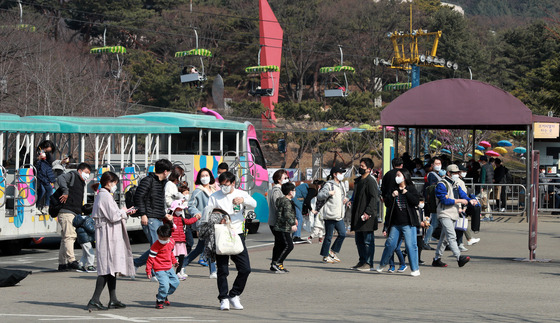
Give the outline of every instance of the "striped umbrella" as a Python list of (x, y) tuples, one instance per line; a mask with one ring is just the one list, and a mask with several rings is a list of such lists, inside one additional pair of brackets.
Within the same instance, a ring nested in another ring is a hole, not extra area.
[(350, 72), (354, 73), (355, 71), (355, 69), (353, 67), (349, 66), (333, 66), (331, 67), (321, 67), (319, 71), (319, 73), (324, 74), (333, 73), (346, 72)]
[(103, 47), (99, 47), (93, 48), (89, 52), (95, 54), (100, 53), (126, 53), (126, 48), (122, 46), (107, 46)]
[(274, 65), (268, 65), (266, 66), (254, 66), (245, 68), (245, 72), (248, 73), (258, 73), (273, 72), (277, 72), (281, 69), (278, 66)]
[(176, 52), (174, 56), (176, 57), (195, 56), (212, 57), (212, 54), (210, 50), (204, 49), (193, 49), (186, 51), (182, 51)]

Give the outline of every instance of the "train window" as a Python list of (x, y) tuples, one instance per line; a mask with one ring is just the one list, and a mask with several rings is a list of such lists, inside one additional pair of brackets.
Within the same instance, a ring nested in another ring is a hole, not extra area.
[(223, 134), (223, 153), (229, 152), (231, 151), (236, 152), (237, 150), (237, 146), (236, 148), (237, 142), (237, 132), (233, 131), (224, 131)]
[(172, 154), (182, 154), (197, 155), (199, 152), (199, 131), (196, 129), (182, 129), (180, 134), (172, 134)]
[(221, 155), (222, 153), (220, 149), (220, 130), (212, 130), (211, 133), (211, 155)]
[(254, 155), (255, 159), (255, 163), (266, 169), (266, 164), (265, 159), (259, 144), (257, 140), (253, 139), (249, 139), (249, 141), (251, 152)]

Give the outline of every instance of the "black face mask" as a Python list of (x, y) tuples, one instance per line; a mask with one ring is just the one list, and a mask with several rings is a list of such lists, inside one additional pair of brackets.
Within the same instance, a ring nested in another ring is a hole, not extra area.
[(359, 167), (358, 172), (360, 175), (364, 175), (366, 173), (366, 169), (360, 168)]

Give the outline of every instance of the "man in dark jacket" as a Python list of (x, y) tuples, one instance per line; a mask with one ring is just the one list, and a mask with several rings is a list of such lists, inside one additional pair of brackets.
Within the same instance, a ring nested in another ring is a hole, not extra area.
[(371, 172), (374, 167), (374, 162), (369, 158), (361, 158), (359, 172), (361, 176), (355, 179), (353, 201), (351, 211), (351, 230), (355, 232), (355, 240), (359, 256), (359, 262), (352, 268), (362, 271), (369, 271), (373, 266), (373, 260), (375, 248), (374, 237), (374, 232), (378, 226), (378, 219), (379, 199), (380, 193), (375, 179), (371, 176)]
[(392, 193), (396, 187), (395, 178), (398, 170), (403, 168), (403, 160), (398, 157), (392, 160), (391, 162), (393, 169), (386, 172), (382, 179), (381, 195), (384, 199), (388, 195)]
[[(161, 159), (155, 162), (154, 172), (142, 179), (139, 184), (134, 195), (134, 205), (137, 209), (136, 214), (141, 217), (141, 224), (150, 246), (158, 240), (157, 229), (163, 224), (163, 220), (166, 216), (165, 191), (165, 184), (173, 166), (169, 160), (165, 159)], [(150, 251), (149, 249), (138, 258), (134, 259), (134, 264), (136, 268), (146, 264)]]
[(77, 237), (75, 229), (72, 223), (74, 217), (82, 212), (82, 207), (84, 199), (84, 191), (86, 182), (89, 178), (91, 171), (91, 166), (85, 163), (78, 164), (77, 171), (72, 171), (58, 177), (57, 180), (59, 186), (62, 190), (62, 195), (59, 200), (65, 204), (59, 212), (57, 219), (61, 232), (62, 239), (59, 252), (59, 262), (58, 271), (78, 270), (80, 266), (75, 259), (74, 250), (74, 243)]

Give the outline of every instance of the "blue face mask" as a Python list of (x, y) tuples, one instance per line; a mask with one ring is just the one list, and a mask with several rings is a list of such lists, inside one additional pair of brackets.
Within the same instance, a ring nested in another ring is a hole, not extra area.
[(446, 171), (442, 169), (440, 170), (439, 170), (438, 174), (443, 177), (444, 176), (446, 175)]

